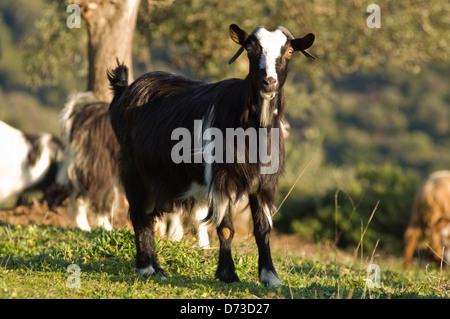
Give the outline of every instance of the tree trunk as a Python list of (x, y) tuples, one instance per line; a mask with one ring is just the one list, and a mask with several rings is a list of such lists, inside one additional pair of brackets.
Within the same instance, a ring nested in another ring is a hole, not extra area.
[(132, 63), (132, 43), (140, 0), (113, 0), (109, 1), (101, 0), (72, 0), (73, 3), (80, 6), (82, 18), (87, 22), (89, 39), (88, 48), (89, 67), (88, 78), (88, 90), (94, 92), (98, 99), (106, 102), (110, 102), (112, 98), (112, 93), (110, 89), (106, 74), (108, 70), (115, 67), (117, 59), (129, 67), (129, 79), (133, 80)]

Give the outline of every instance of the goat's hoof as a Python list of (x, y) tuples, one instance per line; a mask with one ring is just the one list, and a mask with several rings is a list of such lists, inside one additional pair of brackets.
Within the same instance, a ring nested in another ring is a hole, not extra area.
[(282, 285), (282, 283), (280, 279), (274, 270), (267, 270), (263, 268), (260, 273), (259, 276), (259, 281), (263, 284), (269, 287), (278, 287)]
[(163, 269), (160, 265), (156, 264), (154, 267), (151, 263), (150, 265), (144, 268), (139, 268), (138, 270), (140, 274), (144, 277), (149, 277), (158, 273), (163, 273)]
[(221, 281), (227, 283), (238, 282), (240, 281), (239, 278), (235, 272), (228, 271), (218, 271), (216, 274), (216, 278), (217, 278)]

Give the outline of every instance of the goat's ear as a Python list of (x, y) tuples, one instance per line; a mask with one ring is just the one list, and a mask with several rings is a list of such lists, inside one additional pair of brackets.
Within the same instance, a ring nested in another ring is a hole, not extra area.
[(229, 28), (229, 30), (230, 38), (236, 43), (242, 45), (244, 45), (249, 36), (247, 32), (241, 29), (235, 24), (231, 24)]
[(295, 51), (299, 51), (301, 52), (307, 57), (311, 60), (315, 60), (317, 59), (305, 50), (311, 47), (315, 39), (315, 38), (314, 34), (310, 33), (304, 37), (291, 40), (291, 44), (294, 50)]

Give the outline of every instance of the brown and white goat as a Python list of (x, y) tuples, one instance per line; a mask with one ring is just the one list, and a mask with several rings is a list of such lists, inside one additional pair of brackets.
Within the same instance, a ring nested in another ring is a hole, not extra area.
[(407, 229), (405, 233), (405, 239), (404, 262), (405, 267), (409, 267), (416, 247), (423, 249), (429, 249), (430, 256), (437, 261), (444, 259), (446, 262), (450, 262), (450, 171), (445, 170), (432, 173), (424, 182), (418, 191), (415, 197), (412, 210), (412, 215)]

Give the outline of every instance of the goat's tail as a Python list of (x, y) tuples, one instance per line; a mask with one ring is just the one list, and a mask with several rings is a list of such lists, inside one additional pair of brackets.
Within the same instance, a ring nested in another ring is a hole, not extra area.
[(128, 86), (128, 79), (129, 71), (128, 67), (121, 63), (117, 59), (117, 67), (112, 70), (108, 70), (107, 75), (109, 81), (113, 92), (114, 96), (110, 104), (109, 111), (112, 128), (120, 144), (124, 143), (127, 137), (125, 133), (126, 124), (124, 116), (125, 108), (125, 104), (120, 101), (120, 99), (124, 93)]
[(64, 107), (59, 116), (59, 121), (61, 130), (61, 134), (64, 144), (69, 145), (70, 141), (71, 132), (72, 132), (73, 119), (76, 114), (82, 110), (82, 106), (93, 103), (99, 102), (93, 92), (87, 91), (89, 92), (76, 93), (71, 95), (68, 100)]
[(128, 86), (128, 67), (121, 63), (117, 60), (117, 66), (115, 69), (107, 71), (107, 76), (114, 94), (114, 96), (113, 100), (120, 98), (125, 90)]

